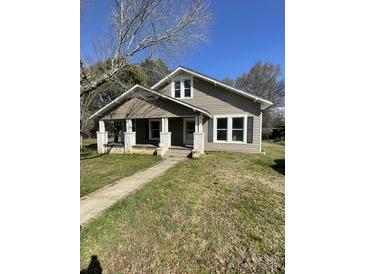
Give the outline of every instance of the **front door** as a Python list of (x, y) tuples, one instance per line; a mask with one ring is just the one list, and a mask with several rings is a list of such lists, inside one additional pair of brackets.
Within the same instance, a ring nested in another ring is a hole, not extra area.
[(195, 130), (195, 123), (194, 118), (185, 118), (184, 121), (184, 144), (189, 145), (193, 145), (193, 134)]

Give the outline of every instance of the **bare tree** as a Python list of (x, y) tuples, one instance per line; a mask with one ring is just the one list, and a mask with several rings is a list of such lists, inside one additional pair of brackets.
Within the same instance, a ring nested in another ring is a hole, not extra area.
[(88, 132), (90, 132), (90, 130), (93, 125), (94, 121), (89, 119), (90, 115), (91, 116), (94, 109), (91, 107), (93, 106), (95, 102), (95, 97), (98, 95), (95, 93), (90, 93), (85, 95), (80, 98), (80, 147), (82, 150), (83, 146), (83, 137), (82, 135)]
[(165, 62), (161, 59), (146, 59), (140, 64), (142, 68), (148, 76), (149, 80), (147, 85), (152, 86), (162, 79), (164, 77), (170, 73), (167, 63)]
[(280, 65), (275, 65), (271, 63), (263, 63), (259, 61), (250, 69), (250, 71), (237, 78), (235, 83), (236, 87), (241, 88), (251, 93), (259, 96), (269, 100), (273, 102), (275, 106), (282, 106), (284, 103), (285, 90), (285, 86), (284, 81), (279, 79), (282, 73)]
[(226, 78), (222, 79), (222, 82), (229, 85), (234, 86), (235, 82), (234, 80), (228, 77), (224, 77)]
[(279, 122), (274, 119), (275, 115), (273, 114), (272, 110), (279, 106), (284, 106), (285, 94), (285, 87), (284, 80), (279, 79), (282, 73), (280, 65), (275, 65), (271, 63), (264, 63), (260, 62), (256, 62), (249, 72), (245, 73), (236, 79), (235, 86), (242, 89), (271, 101), (274, 103), (273, 108), (266, 109), (263, 113), (263, 128), (271, 128)]
[[(123, 83), (126, 89), (122, 89), (119, 85), (114, 82), (110, 81), (99, 87), (93, 92), (88, 93), (80, 97), (80, 135), (81, 148), (82, 146), (82, 135), (87, 136), (95, 129), (95, 123), (93, 120), (89, 120), (89, 117), (101, 107), (109, 103), (122, 93), (136, 84), (144, 85), (144, 86), (148, 84), (148, 77), (142, 68), (137, 65), (131, 64), (127, 66), (115, 76), (115, 79)], [(104, 69), (109, 67), (111, 62), (98, 62), (87, 69), (95, 75), (102, 74)]]
[(87, 69), (83, 61), (80, 62), (80, 97), (95, 91), (100, 86), (110, 81), (117, 83), (124, 89), (125, 87), (124, 83), (118, 80), (115, 76), (136, 58), (147, 57), (153, 55), (159, 55), (171, 52), (177, 53), (190, 46), (194, 43), (206, 39), (206, 28), (211, 20), (211, 13), (208, 5), (207, 0), (114, 0), (110, 22), (111, 30), (109, 39), (104, 41), (104, 58), (111, 60), (111, 66), (106, 67), (102, 74), (95, 75)]

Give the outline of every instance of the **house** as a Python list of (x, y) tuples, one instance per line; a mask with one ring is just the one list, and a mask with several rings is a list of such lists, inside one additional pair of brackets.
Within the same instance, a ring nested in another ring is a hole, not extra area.
[[(262, 111), (271, 106), (272, 102), (226, 84), (200, 73), (184, 67), (179, 66), (172, 72), (150, 88), (136, 85), (110, 103), (99, 110), (89, 118), (99, 118), (99, 129), (97, 133), (98, 153), (136, 153), (141, 151), (154, 151), (163, 155), (174, 149), (183, 148), (190, 150), (193, 156), (198, 156), (207, 151), (223, 151), (260, 153), (261, 149), (262, 121)], [(108, 134), (105, 130), (105, 121), (111, 121), (118, 122), (121, 126), (121, 139), (119, 143), (108, 144)]]

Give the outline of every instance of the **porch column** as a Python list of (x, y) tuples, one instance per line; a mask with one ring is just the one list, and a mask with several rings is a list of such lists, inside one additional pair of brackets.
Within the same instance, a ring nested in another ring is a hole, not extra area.
[(201, 115), (197, 116), (195, 116), (195, 131), (193, 135), (194, 137), (193, 156), (194, 157), (198, 157), (199, 155), (204, 154), (204, 141), (203, 122), (203, 116)]
[(168, 118), (162, 118), (161, 121), (161, 126), (160, 139), (159, 147), (165, 150), (167, 150), (171, 145), (171, 132), (169, 132), (168, 125)]
[(132, 145), (133, 147), (136, 143), (136, 133), (132, 131), (132, 121), (131, 119), (127, 119), (126, 122), (126, 132), (124, 132), (124, 143), (125, 153), (130, 153), (132, 150)]
[(104, 121), (100, 120), (99, 123), (99, 130), (97, 133), (97, 149), (98, 153), (105, 153), (106, 151), (106, 149), (104, 145), (108, 143), (108, 133), (109, 132), (105, 131), (105, 125)]

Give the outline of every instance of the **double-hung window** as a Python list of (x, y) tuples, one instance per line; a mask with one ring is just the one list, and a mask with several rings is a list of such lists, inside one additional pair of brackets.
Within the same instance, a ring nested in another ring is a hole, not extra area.
[(244, 140), (244, 117), (232, 117), (232, 141), (239, 141), (243, 142)]
[(250, 135), (252, 132), (252, 117), (247, 117), (246, 115), (238, 115), (223, 115), (214, 117), (213, 123), (214, 123), (213, 141), (219, 143), (221, 142), (226, 143), (252, 143), (252, 135), (250, 140), (247, 135), (248, 130), (247, 125), (248, 118), (251, 126), (250, 129)]
[(191, 96), (191, 81), (190, 79), (188, 80), (184, 80), (184, 98), (190, 98)]
[(193, 97), (192, 78), (187, 79), (185, 78), (180, 78), (182, 79), (177, 79), (172, 82), (172, 87), (171, 96), (175, 98), (179, 98), (184, 99), (191, 98)]
[(228, 133), (227, 135), (228, 129), (228, 118), (217, 118), (216, 123), (217, 124), (216, 139), (219, 141), (227, 141)]

